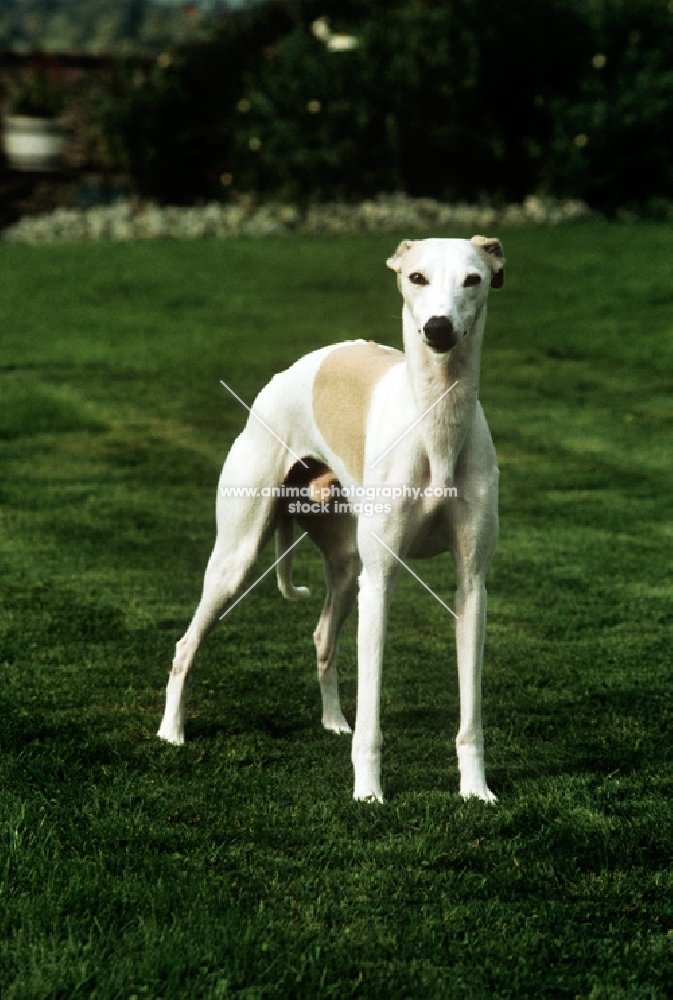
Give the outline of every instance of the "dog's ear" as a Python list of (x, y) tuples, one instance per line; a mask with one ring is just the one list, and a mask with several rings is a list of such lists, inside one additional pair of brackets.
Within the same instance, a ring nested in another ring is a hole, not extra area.
[(398, 273), (401, 269), (401, 260), (413, 245), (413, 241), (407, 240), (403, 240), (399, 245), (394, 255), (389, 258), (386, 263), (389, 268)]
[(505, 269), (505, 259), (502, 244), (498, 239), (476, 235), (472, 237), (471, 241), (482, 254), (487, 262), (492, 274), (490, 283), (492, 288), (497, 289), (502, 288), (504, 283)]

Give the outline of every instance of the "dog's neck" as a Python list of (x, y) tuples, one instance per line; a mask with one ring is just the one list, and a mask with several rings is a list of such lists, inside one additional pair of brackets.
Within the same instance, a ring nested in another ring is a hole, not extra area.
[(403, 334), (409, 386), (418, 416), (427, 413), (418, 425), (427, 454), (430, 468), (430, 480), (433, 485), (446, 485), (452, 482), (456, 463), (471, 425), (478, 398), (481, 349), (487, 311), (485, 302), (471, 330), (456, 347), (446, 354), (436, 354), (425, 343), (407, 306), (403, 307)]

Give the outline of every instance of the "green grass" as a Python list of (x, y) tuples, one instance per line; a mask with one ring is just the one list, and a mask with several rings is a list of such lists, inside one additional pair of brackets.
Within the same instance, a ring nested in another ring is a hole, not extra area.
[[(391, 236), (43, 248), (4, 247), (0, 301), (0, 992), (4, 1000), (67, 998), (503, 998), (533, 997), (652, 1000), (673, 996), (671, 661), (673, 290), (670, 227), (599, 225), (501, 232), (509, 261), (506, 288), (491, 297), (481, 392), (501, 463), (501, 542), (492, 569), (485, 674), (487, 773), (500, 802), (493, 808), (459, 799), (454, 746), (458, 708), (452, 621), (413, 579), (403, 574), (393, 603), (384, 674), (384, 777), (387, 802), (382, 808), (351, 802), (350, 740), (322, 732), (311, 636), (323, 592), (319, 558), (305, 543), (297, 549), (295, 579), (313, 587), (312, 601), (288, 606), (268, 577), (210, 637), (201, 654), (183, 749), (156, 740), (172, 648), (195, 607), (213, 537), (215, 488), (220, 465), (246, 414), (218, 383), (222, 377), (249, 402), (273, 373), (320, 344), (360, 336), (400, 345), (399, 300), (384, 260), (397, 243)], [(354, 621), (348, 622), (341, 646), (344, 711), (353, 720), (355, 695)], [(452, 604), (453, 569), (445, 556), (417, 566), (427, 582)]]

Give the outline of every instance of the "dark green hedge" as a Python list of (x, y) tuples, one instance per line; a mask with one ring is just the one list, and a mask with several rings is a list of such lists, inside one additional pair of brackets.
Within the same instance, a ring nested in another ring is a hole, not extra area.
[[(141, 193), (170, 201), (223, 194), (222, 177), (231, 190), (299, 200), (360, 197), (391, 189), (446, 199), (516, 200), (533, 191), (584, 198), (606, 212), (626, 204), (664, 208), (673, 191), (670, 149), (673, 118), (673, 5), (664, 0), (385, 0), (271, 0), (228, 17), (212, 40), (177, 52), (170, 67), (156, 70), (144, 82), (123, 80), (107, 116), (109, 134), (118, 160), (129, 169)], [(351, 51), (333, 52), (310, 31), (313, 20), (327, 16), (333, 31), (356, 35), (360, 45)]]

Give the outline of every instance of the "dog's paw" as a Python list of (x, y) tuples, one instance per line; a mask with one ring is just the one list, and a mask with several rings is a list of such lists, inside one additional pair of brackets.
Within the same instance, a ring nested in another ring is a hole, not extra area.
[(184, 734), (170, 729), (162, 724), (157, 733), (158, 737), (163, 740), (174, 745), (183, 745), (185, 741)]
[(477, 798), (482, 801), (489, 804), (493, 804), (497, 802), (497, 798), (495, 794), (491, 792), (485, 784), (478, 789), (465, 789), (461, 788), (460, 794), (463, 799)]
[(322, 723), (323, 727), (327, 730), (339, 734), (351, 734), (352, 730), (347, 721), (342, 715), (340, 718), (328, 719), (323, 718)]
[(460, 794), (464, 799), (477, 798), (487, 803), (492, 803), (496, 802), (496, 797), (490, 790), (487, 784), (484, 767), (483, 750), (479, 747), (469, 746), (458, 746), (457, 750), (460, 776)]
[(356, 801), (362, 801), (370, 803), (378, 803), (383, 804), (384, 800), (382, 792), (380, 791), (372, 791), (368, 793), (359, 794), (356, 790), (353, 794), (353, 799)]
[(363, 754), (353, 753), (352, 756), (354, 768), (354, 786), (353, 799), (361, 801), (367, 801), (384, 803), (380, 777), (381, 772), (380, 765), (380, 753), (367, 753)]

